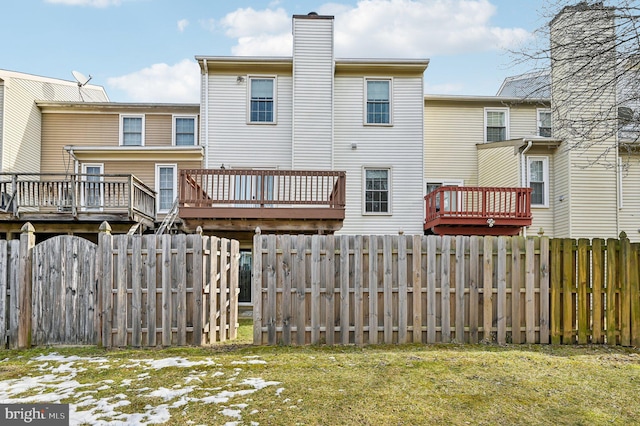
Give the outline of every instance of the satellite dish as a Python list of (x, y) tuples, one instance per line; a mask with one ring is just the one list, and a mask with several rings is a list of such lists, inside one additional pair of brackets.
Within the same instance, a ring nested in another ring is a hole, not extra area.
[(81, 87), (85, 86), (92, 78), (90, 74), (88, 78), (86, 76), (79, 72), (74, 70), (73, 72), (72, 70), (72, 74), (77, 82), (78, 86)]

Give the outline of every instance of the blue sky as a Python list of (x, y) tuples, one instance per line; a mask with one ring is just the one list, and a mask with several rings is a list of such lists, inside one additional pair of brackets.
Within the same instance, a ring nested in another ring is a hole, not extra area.
[(524, 67), (511, 67), (512, 58), (503, 50), (531, 40), (533, 31), (545, 23), (540, 16), (545, 0), (335, 0), (331, 2), (304, 0), (233, 0), (22, 0), (3, 2), (0, 30), (0, 69), (72, 80), (71, 70), (76, 70), (93, 77), (91, 83), (104, 86), (113, 102), (198, 102), (199, 77), (194, 55), (210, 55), (291, 56), (291, 16), (312, 11), (335, 16), (335, 50), (337, 58), (429, 58), (431, 62), (425, 74), (425, 93), (438, 94), (494, 95), (505, 77), (527, 71)]

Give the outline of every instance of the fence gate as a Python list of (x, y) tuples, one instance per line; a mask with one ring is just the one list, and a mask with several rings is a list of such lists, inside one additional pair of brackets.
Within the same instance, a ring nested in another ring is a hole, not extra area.
[(36, 346), (66, 344), (74, 345), (85, 344), (97, 344), (96, 326), (98, 319), (98, 299), (96, 268), (97, 245), (83, 238), (75, 236), (56, 236), (36, 245), (33, 249), (32, 266), (32, 344)]

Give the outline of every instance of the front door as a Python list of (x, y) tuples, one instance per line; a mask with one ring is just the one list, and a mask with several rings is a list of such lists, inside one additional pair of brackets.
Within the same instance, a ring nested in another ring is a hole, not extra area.
[(85, 210), (101, 210), (103, 205), (102, 179), (103, 171), (103, 164), (83, 164), (82, 192), (81, 190), (82, 198), (82, 205)]

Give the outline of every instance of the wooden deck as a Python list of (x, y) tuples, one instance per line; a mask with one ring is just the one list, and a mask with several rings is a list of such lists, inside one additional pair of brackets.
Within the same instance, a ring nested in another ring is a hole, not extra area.
[(52, 224), (79, 224), (108, 222), (142, 223), (148, 226), (153, 226), (156, 216), (156, 207), (155, 192), (132, 174), (30, 174), (0, 173), (0, 225), (15, 226), (28, 221), (35, 223)]
[(531, 207), (531, 188), (479, 187), (467, 187), (447, 186), (440, 188), (425, 196), (426, 210), (426, 217), (424, 227), (426, 231), (439, 235), (517, 235), (523, 227), (531, 225), (532, 220)]
[(190, 169), (180, 171), (179, 192), (179, 217), (187, 224), (201, 226), (207, 230), (238, 231), (254, 231), (257, 226), (267, 231), (312, 233), (323, 232), (330, 233), (341, 228), (345, 213), (345, 172), (335, 171), (264, 170), (232, 169)]

